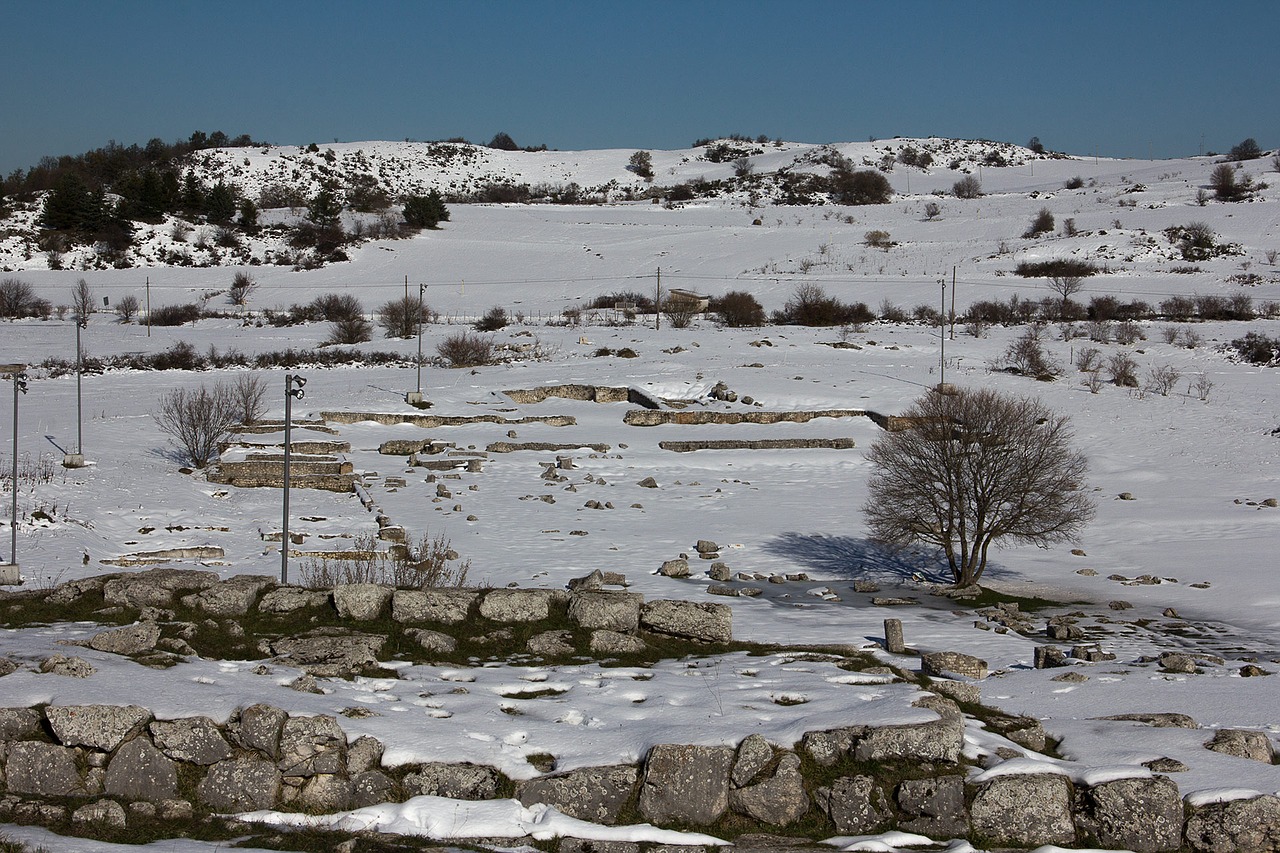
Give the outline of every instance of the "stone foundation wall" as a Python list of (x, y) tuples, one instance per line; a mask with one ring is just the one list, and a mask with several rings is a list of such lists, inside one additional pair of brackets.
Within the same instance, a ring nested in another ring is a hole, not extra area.
[(385, 745), (370, 736), (349, 739), (335, 716), (298, 716), (264, 703), (243, 708), (223, 725), (205, 716), (160, 721), (144, 707), (95, 705), (0, 708), (1, 820), (60, 825), (123, 827), (137, 819), (179, 819), (266, 809), (328, 813), (429, 795), (466, 800), (517, 799), (526, 806), (545, 802), (571, 817), (606, 825), (644, 821), (660, 827), (697, 828), (710, 832), (778, 832), (806, 820), (820, 839), (834, 835), (867, 835), (895, 829), (940, 839), (967, 838), (979, 844), (1023, 849), (1046, 844), (1086, 845), (1151, 853), (1177, 850), (1261, 853), (1280, 849), (1280, 797), (1266, 796), (1198, 806), (1183, 801), (1168, 777), (1127, 778), (1087, 787), (1052, 772), (967, 777), (959, 758), (963, 729), (958, 708), (951, 701), (932, 696), (921, 701), (940, 715), (936, 723), (806, 732), (795, 750), (774, 746), (758, 735), (747, 736), (735, 747), (671, 743), (654, 746), (641, 763), (584, 768), (514, 783), (492, 767), (434, 762), (388, 767), (381, 764)]
[(753, 411), (657, 410), (629, 410), (624, 416), (624, 423), (633, 426), (655, 426), (669, 424), (691, 425), (752, 423), (757, 424), (792, 423), (806, 423), (816, 418), (865, 417), (868, 413), (863, 409), (837, 409), (810, 411)]

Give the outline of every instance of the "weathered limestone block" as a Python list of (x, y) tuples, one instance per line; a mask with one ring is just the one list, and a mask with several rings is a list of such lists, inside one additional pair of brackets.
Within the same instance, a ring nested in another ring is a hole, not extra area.
[(45, 715), (56, 738), (65, 746), (85, 746), (106, 752), (113, 751), (125, 740), (141, 731), (152, 718), (150, 711), (137, 706), (91, 705), (50, 706), (45, 709)]
[(1095, 838), (1102, 846), (1127, 849), (1136, 853), (1159, 853), (1177, 850), (1181, 844), (1184, 818), (1184, 811), (1177, 784), (1166, 777), (1159, 776), (1152, 778), (1135, 778), (1114, 780), (1084, 791), (1081, 798), (1083, 807), (1077, 811), (1077, 823), (1080, 829)]
[(792, 752), (783, 755), (773, 776), (765, 781), (735, 790), (730, 792), (730, 805), (734, 811), (766, 824), (776, 826), (788, 826), (803, 817), (809, 810), (810, 804), (800, 770), (800, 759)]
[(7, 791), (12, 794), (29, 794), (46, 797), (87, 796), (88, 792), (76, 765), (76, 749), (38, 742), (24, 741), (11, 744), (5, 766), (6, 773)]
[(732, 748), (670, 744), (653, 746), (648, 756), (639, 803), (641, 813), (645, 819), (658, 825), (669, 824), (707, 825), (715, 822), (728, 811), (729, 775), (734, 753)]
[(752, 781), (773, 760), (773, 748), (762, 735), (752, 734), (745, 738), (738, 746), (731, 774), (731, 782), (735, 788), (743, 787)]
[(604, 630), (597, 630), (592, 632), (589, 642), (589, 649), (593, 654), (606, 655), (614, 655), (637, 654), (645, 651), (646, 645), (641, 638), (627, 634)]
[(153, 622), (143, 622), (138, 624), (99, 632), (92, 637), (89, 642), (90, 647), (98, 651), (123, 655), (131, 655), (154, 649), (161, 635), (160, 626)]
[(173, 759), (204, 766), (210, 765), (231, 758), (231, 748), (216, 723), (208, 717), (200, 716), (168, 721), (153, 721), (149, 727), (154, 743), (164, 754)]
[(381, 766), (381, 761), (385, 747), (377, 738), (365, 735), (358, 738), (348, 745), (347, 756), (347, 774), (353, 777), (360, 774), (377, 769)]
[(587, 768), (528, 781), (520, 786), (517, 796), (521, 803), (528, 806), (538, 803), (545, 803), (572, 817), (606, 825), (616, 824), (636, 785), (639, 773), (635, 767), (620, 765)]
[(333, 589), (333, 600), (339, 617), (361, 621), (372, 621), (381, 617), (392, 597), (393, 589), (386, 585), (366, 583), (337, 585)]
[(428, 590), (396, 590), (392, 597), (392, 619), (402, 623), (431, 623), (456, 624), (467, 620), (472, 607), (480, 595), (478, 591), (458, 589), (432, 589)]
[(111, 758), (107, 766), (104, 786), (107, 794), (129, 800), (138, 800), (156, 803), (176, 797), (178, 792), (177, 764), (166, 756), (145, 737), (137, 737), (121, 746)]
[(73, 812), (71, 817), (73, 824), (90, 824), (96, 826), (107, 826), (122, 828), (126, 825), (126, 815), (122, 805), (112, 800), (103, 800), (80, 807)]
[(39, 711), (31, 708), (9, 707), (11, 708), (0, 708), (0, 741), (14, 741), (34, 738), (40, 733), (42, 725), (42, 717)]
[(664, 561), (659, 568), (657, 573), (663, 576), (674, 578), (686, 578), (690, 576), (690, 568), (687, 560), (683, 558), (677, 558), (670, 560)]
[(268, 576), (238, 575), (208, 587), (197, 593), (181, 598), (184, 605), (201, 610), (213, 616), (241, 616), (248, 613), (263, 590), (271, 586), (275, 581)]
[(335, 774), (344, 773), (346, 768), (346, 736), (334, 717), (327, 715), (319, 715), (312, 717), (291, 717), (285, 721), (280, 738), (278, 766), (283, 776), (308, 777), (323, 774)]
[(974, 832), (993, 843), (1029, 847), (1047, 844), (1072, 844), (1075, 840), (1075, 829), (1072, 812), (1072, 795), (1070, 782), (1066, 777), (1055, 774), (1011, 774), (994, 778), (978, 787), (971, 804), (971, 825)]
[(386, 642), (386, 636), (333, 629), (318, 629), (301, 636), (282, 638), (271, 643), (270, 648), (273, 654), (313, 675), (324, 677), (343, 676), (377, 664), (378, 656)]
[(952, 651), (935, 651), (921, 656), (922, 672), (927, 675), (941, 677), (956, 675), (977, 680), (984, 679), (988, 673), (987, 662), (974, 656)]
[(573, 638), (572, 632), (565, 630), (541, 632), (528, 640), (527, 647), (529, 652), (535, 655), (550, 657), (563, 657), (574, 653)]
[(1205, 744), (1205, 748), (1226, 755), (1267, 763), (1272, 763), (1273, 747), (1268, 734), (1258, 731), (1235, 729), (1223, 729), (1216, 732), (1213, 738)]
[(258, 603), (258, 610), (265, 613), (278, 614), (292, 613), (299, 610), (326, 606), (330, 601), (333, 594), (329, 591), (305, 589), (301, 587), (285, 586), (268, 591)]
[(1280, 850), (1280, 796), (1265, 795), (1256, 798), (1209, 804), (1197, 807), (1186, 823), (1184, 835), (1187, 846), (1196, 853), (1275, 853)]
[(383, 772), (376, 770), (372, 770), (351, 776), (351, 795), (350, 808), (361, 808), (379, 803), (397, 800), (396, 784)]
[(96, 672), (96, 668), (87, 661), (77, 656), (68, 657), (60, 654), (56, 654), (40, 662), (39, 672), (69, 677), (88, 678)]
[(228, 733), (242, 748), (255, 750), (273, 761), (279, 758), (280, 737), (289, 714), (282, 709), (264, 704), (256, 704), (241, 710), (237, 718), (232, 720)]
[(586, 629), (600, 629), (630, 634), (637, 631), (643, 595), (636, 593), (591, 591), (574, 592), (570, 599), (568, 613), (570, 621)]
[(428, 795), (467, 800), (483, 800), (496, 798), (498, 788), (498, 775), (492, 768), (468, 764), (429, 763), (420, 766), (417, 770), (405, 776), (402, 782), (407, 796)]
[(109, 580), (103, 586), (104, 601), (109, 604), (137, 607), (149, 606), (158, 607), (170, 607), (178, 590), (202, 590), (218, 582), (218, 576), (215, 572), (177, 569), (156, 568), (143, 572), (126, 574)]
[(649, 631), (706, 642), (730, 642), (732, 638), (732, 610), (728, 605), (676, 600), (656, 600), (644, 604), (641, 608), (640, 622), (642, 627)]
[(352, 781), (345, 776), (332, 774), (320, 774), (308, 778), (302, 788), (294, 805), (307, 811), (315, 813), (332, 813), (349, 808), (353, 791)]
[(498, 622), (509, 623), (519, 623), (541, 621), (549, 618), (551, 602), (559, 595), (560, 591), (541, 589), (498, 589), (487, 592), (481, 601), (479, 611), (482, 617)]
[(800, 746), (802, 750), (821, 766), (832, 766), (851, 750), (855, 742), (865, 734), (866, 727), (860, 727), (846, 727), (824, 731), (813, 731), (805, 733), (802, 737)]
[(872, 777), (859, 775), (839, 778), (829, 787), (818, 789), (815, 793), (818, 803), (831, 819), (838, 833), (859, 835), (877, 832), (886, 826), (890, 815), (884, 795)]
[(943, 776), (939, 777), (904, 781), (899, 785), (896, 798), (899, 807), (907, 818), (899, 823), (899, 829), (924, 835), (934, 838), (950, 838), (961, 837), (967, 834), (968, 820), (965, 804), (964, 779), (960, 776)]
[(405, 631), (406, 635), (416, 641), (425, 651), (443, 654), (449, 654), (457, 649), (457, 640), (449, 635), (429, 629), (418, 629), (410, 628)]
[(280, 798), (282, 779), (281, 773), (273, 762), (259, 757), (242, 757), (221, 762), (212, 766), (197, 788), (197, 795), (202, 803), (212, 811), (231, 813), (275, 808)]
[(854, 747), (855, 758), (860, 761), (901, 761), (954, 763), (958, 761), (963, 742), (963, 718), (954, 702), (940, 697), (927, 697), (914, 704), (928, 707), (939, 712), (940, 719), (934, 722), (883, 726), (868, 729)]

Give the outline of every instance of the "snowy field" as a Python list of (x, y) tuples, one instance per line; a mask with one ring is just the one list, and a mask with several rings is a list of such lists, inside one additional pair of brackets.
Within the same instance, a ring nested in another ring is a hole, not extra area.
[[(349, 262), (301, 273), (277, 266), (49, 271), (38, 257), (14, 273), (56, 305), (82, 277), (99, 297), (150, 296), (153, 306), (195, 301), (246, 268), (259, 284), (242, 310), (214, 295), (208, 305), (241, 315), (152, 330), (98, 312), (82, 335), (90, 355), (164, 351), (178, 342), (254, 353), (321, 344), (329, 325), (256, 326), (260, 313), (336, 291), (358, 295), (367, 312), (425, 284), (425, 300), (441, 319), (424, 328), (424, 353), (496, 305), (518, 319), (492, 338), (526, 351), (509, 363), (461, 371), (430, 362), (421, 375), (431, 415), (573, 416), (574, 426), (483, 424), (428, 429), (363, 422), (336, 426), (377, 505), (412, 537), (443, 535), (470, 565), (471, 584), (556, 588), (595, 569), (625, 573), (633, 592), (730, 604), (736, 639), (786, 646), (823, 644), (878, 649), (885, 617), (902, 618), (907, 644), (920, 651), (957, 650), (987, 659), (993, 674), (980, 685), (984, 703), (1041, 720), (1067, 760), (1043, 760), (1078, 778), (1147, 773), (1141, 763), (1168, 756), (1190, 768), (1173, 776), (1183, 793), (1211, 797), (1280, 792), (1280, 768), (1203, 749), (1214, 728), (1251, 728), (1279, 737), (1276, 677), (1238, 677), (1245, 663), (1280, 672), (1280, 587), (1275, 579), (1280, 510), (1262, 503), (1280, 496), (1280, 372), (1231, 361), (1220, 346), (1250, 330), (1280, 336), (1280, 319), (1196, 323), (1197, 348), (1164, 342), (1165, 321), (1143, 321), (1146, 339), (1127, 346), (1044, 333), (1044, 347), (1066, 367), (1059, 381), (1044, 383), (990, 369), (1023, 328), (991, 328), (983, 338), (920, 324), (871, 323), (859, 328), (720, 328), (707, 316), (680, 330), (650, 317), (613, 326), (607, 312), (570, 327), (561, 313), (605, 293), (666, 289), (753, 293), (769, 312), (781, 308), (800, 283), (816, 283), (842, 301), (936, 306), (956, 267), (956, 311), (977, 300), (1051, 297), (1044, 280), (1013, 276), (1018, 260), (1086, 256), (1108, 264), (1074, 299), (1104, 294), (1156, 303), (1173, 295), (1248, 293), (1256, 305), (1280, 299), (1280, 277), (1265, 252), (1280, 246), (1277, 190), (1263, 189), (1256, 201), (1198, 206), (1193, 197), (1214, 165), (1209, 158), (1153, 162), (1082, 159), (1038, 160), (983, 172), (984, 198), (933, 197), (959, 176), (945, 168), (893, 171), (894, 202), (866, 208), (754, 206), (739, 198), (671, 208), (639, 201), (595, 206), (454, 206), (442, 231), (359, 246)], [(324, 696), (286, 690), (296, 670), (254, 674), (258, 661), (191, 661), (159, 672), (84, 648), (99, 673), (85, 681), (38, 674), (28, 665), (95, 631), (93, 624), (69, 624), (0, 633), (0, 652), (25, 666), (0, 680), (0, 705), (138, 702), (162, 718), (204, 713), (221, 720), (253, 701), (327, 715), (360, 704), (378, 714), (342, 722), (350, 738), (371, 733), (387, 743), (387, 762), (477, 761), (522, 779), (535, 772), (524, 756), (551, 752), (561, 768), (635, 761), (655, 742), (734, 743), (753, 731), (788, 747), (805, 731), (860, 721), (911, 720), (913, 687), (855, 679), (828, 664), (787, 655), (671, 661), (648, 672), (577, 666), (399, 667), (400, 679), (327, 681)], [(565, 383), (632, 387), (692, 409), (746, 411), (707, 396), (718, 382), (769, 411), (860, 409), (895, 415), (942, 378), (951, 383), (1035, 396), (1071, 419), (1099, 511), (1076, 544), (997, 551), (982, 583), (1011, 594), (1062, 602), (1043, 616), (1080, 611), (1086, 634), (1117, 660), (1074, 667), (1087, 681), (1054, 682), (1065, 670), (1032, 668), (1037, 638), (977, 629), (973, 612), (928, 591), (946, 567), (925, 555), (890, 556), (866, 539), (867, 449), (882, 433), (869, 417), (819, 418), (803, 424), (635, 427), (622, 422), (629, 405), (557, 399), (520, 404), (502, 392)], [(233, 378), (237, 372), (111, 372), (82, 378), (84, 469), (65, 470), (57, 463), (76, 446), (76, 377), (30, 368), (30, 392), (19, 399), (19, 462), (50, 477), (20, 484), (17, 553), (25, 585), (44, 587), (116, 568), (99, 562), (138, 551), (211, 545), (225, 549), (218, 573), (278, 575), (279, 490), (224, 487), (178, 470), (185, 462), (151, 417), (163, 391)], [(416, 413), (403, 399), (417, 381), (412, 367), (299, 369), (309, 382), (292, 415), (299, 421), (330, 411)], [(393, 438), (436, 439), (482, 450), (493, 441), (581, 443), (582, 451), (491, 453), (481, 472), (461, 473), (446, 500), (400, 457), (379, 455), (378, 445)], [(687, 581), (654, 573), (701, 538), (719, 542), (733, 572), (807, 575), (810, 580), (768, 585), (760, 598), (710, 597), (701, 564)], [(377, 525), (355, 495), (297, 491), (292, 495), (290, 531), (308, 535), (303, 549), (323, 547), (321, 535), (372, 535)], [(1132, 355), (1140, 373), (1170, 365), (1184, 377), (1167, 396), (1107, 384), (1093, 394), (1072, 364), (1083, 346)], [(0, 363), (74, 357), (75, 330), (70, 319), (0, 325)], [(1244, 254), (1204, 262), (1186, 275), (1161, 229), (1202, 220)], [(852, 450), (661, 450), (659, 440), (849, 437)], [(1220, 656), (1198, 674), (1169, 674), (1142, 660), (1169, 650)], [(1097, 718), (1146, 711), (1189, 714), (1201, 729), (1158, 728)], [(1080, 236), (1020, 237), (1041, 206), (1076, 223)], [(520, 717), (501, 713), (515, 686), (532, 683), (560, 690)], [(628, 152), (575, 152), (601, 183)], [(859, 579), (920, 603), (887, 609), (851, 587)], [(267, 371), (269, 417), (282, 417), (284, 371)], [(491, 835), (533, 817), (477, 813)], [(415, 355), (417, 340), (378, 339), (361, 347)], [(563, 483), (539, 477), (557, 455), (574, 458)], [(990, 754), (997, 744), (971, 721), (970, 754)], [(888, 230), (896, 244), (888, 252), (862, 243), (868, 230)], [(658, 170), (694, 171), (672, 152), (654, 152)], [(4, 396), (2, 426), (8, 443), (13, 409)], [(1246, 270), (1258, 275), (1248, 287), (1227, 279)], [(1201, 375), (1212, 385), (1203, 396), (1189, 387)], [(930, 222), (922, 208), (933, 200), (943, 212)], [(465, 682), (466, 696), (432, 688)], [(635, 359), (596, 353), (631, 348)], [(806, 700), (783, 708), (780, 694)]]

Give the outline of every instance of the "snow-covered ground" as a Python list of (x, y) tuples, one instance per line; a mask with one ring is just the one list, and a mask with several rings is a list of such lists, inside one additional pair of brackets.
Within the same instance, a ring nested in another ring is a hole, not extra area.
[[(522, 320), (493, 335), (496, 344), (536, 345), (517, 361), (471, 370), (424, 367), (422, 385), (435, 415), (574, 416), (575, 426), (484, 424), (427, 429), (362, 422), (337, 427), (380, 508), (413, 537), (443, 534), (471, 565), (471, 583), (556, 588), (595, 569), (625, 573), (634, 592), (731, 604), (736, 638), (766, 643), (876, 646), (885, 616), (902, 618), (908, 646), (978, 654), (994, 672), (981, 686), (985, 703), (1038, 718), (1061, 745), (1064, 773), (1145, 772), (1140, 763), (1169, 756), (1191, 768), (1174, 776), (1184, 794), (1280, 790), (1280, 768), (1203, 749), (1214, 728), (1254, 728), (1278, 737), (1276, 676), (1239, 678), (1245, 662), (1280, 671), (1280, 588), (1275, 579), (1280, 510), (1261, 503), (1279, 495), (1280, 372), (1233, 362), (1217, 347), (1252, 330), (1280, 336), (1280, 319), (1195, 323), (1199, 347), (1166, 344), (1161, 321), (1143, 322), (1146, 339), (1129, 346), (1063, 340), (1051, 325), (1044, 346), (1068, 368), (1061, 380), (1044, 384), (989, 369), (1022, 328), (945, 338), (928, 325), (874, 323), (859, 329), (721, 328), (703, 317), (684, 330), (648, 323), (563, 325), (561, 312), (602, 294), (673, 286), (714, 295), (743, 289), (778, 310), (800, 283), (816, 283), (844, 301), (936, 306), (955, 266), (957, 310), (976, 300), (1051, 296), (1043, 281), (1012, 276), (1017, 260), (1077, 256), (1108, 264), (1075, 299), (1104, 294), (1156, 303), (1172, 295), (1248, 293), (1256, 304), (1280, 298), (1280, 278), (1265, 252), (1280, 247), (1275, 189), (1248, 203), (1196, 205), (1193, 197), (1214, 164), (1207, 158), (1156, 162), (1035, 159), (981, 173), (987, 196), (969, 201), (932, 195), (960, 177), (942, 163), (928, 172), (898, 166), (889, 176), (900, 196), (889, 205), (857, 208), (756, 206), (735, 197), (673, 208), (641, 201), (593, 206), (454, 206), (444, 229), (407, 240), (363, 243), (348, 262), (302, 273), (275, 266), (50, 272), (39, 257), (15, 274), (57, 305), (83, 276), (100, 298), (150, 294), (152, 305), (185, 303), (229, 286), (234, 270), (247, 269), (259, 284), (243, 317), (151, 330), (97, 313), (82, 336), (91, 355), (163, 351), (179, 341), (249, 353), (318, 345), (328, 324), (256, 326), (253, 313), (336, 292), (357, 294), (368, 311), (425, 283), (425, 300), (441, 317), (424, 331), (424, 352), (496, 304)], [(100, 672), (83, 682), (22, 669), (0, 680), (0, 705), (122, 701), (144, 704), (162, 718), (202, 712), (220, 718), (253, 701), (330, 715), (359, 704), (377, 715), (342, 721), (351, 737), (371, 733), (388, 743), (388, 761), (465, 760), (496, 766), (516, 777), (534, 772), (523, 756), (549, 751), (561, 768), (635, 760), (654, 742), (732, 743), (755, 731), (787, 747), (805, 730), (912, 715), (906, 686), (859, 682), (827, 664), (786, 655), (673, 662), (644, 673), (594, 667), (401, 667), (399, 680), (331, 681), (321, 697), (286, 690), (296, 671), (253, 674), (257, 662), (192, 661), (160, 672), (85, 650)], [(976, 629), (972, 612), (928, 593), (912, 572), (940, 580), (943, 567), (922, 558), (892, 559), (866, 540), (867, 449), (881, 433), (869, 418), (818, 418), (805, 424), (635, 427), (622, 423), (628, 405), (552, 399), (520, 405), (502, 392), (567, 382), (630, 387), (711, 410), (745, 410), (707, 397), (718, 381), (770, 411), (849, 408), (896, 414), (938, 380), (943, 361), (947, 382), (1035, 396), (1071, 418), (1100, 509), (1076, 546), (1000, 550), (983, 582), (1013, 594), (1056, 599), (1116, 661), (1077, 667), (1089, 679), (1067, 684), (1031, 666), (1037, 639)], [(30, 392), (20, 399), (19, 459), (51, 461), (49, 480), (19, 485), (18, 557), (25, 583), (46, 586), (114, 568), (98, 562), (136, 551), (214, 544), (226, 550), (219, 573), (278, 574), (279, 551), (262, 536), (281, 529), (279, 490), (226, 488), (178, 471), (182, 462), (150, 416), (162, 391), (234, 377), (235, 372), (114, 372), (82, 379), (85, 469), (64, 470), (57, 462), (76, 445), (76, 379), (31, 368)], [(551, 452), (492, 453), (480, 473), (462, 473), (444, 501), (418, 471), (376, 451), (389, 438), (432, 438), (481, 449), (515, 431), (517, 442), (608, 444), (608, 452), (574, 451), (565, 483), (539, 478)], [(407, 412), (416, 372), (406, 367), (310, 369), (295, 419), (330, 411)], [(717, 541), (734, 572), (806, 573), (811, 581), (769, 584), (760, 599), (709, 597), (706, 577), (674, 581), (653, 572), (702, 538)], [(1071, 365), (1083, 346), (1132, 355), (1143, 378), (1152, 367), (1171, 365), (1184, 376), (1168, 397), (1107, 385), (1092, 394)], [(375, 521), (353, 495), (295, 491), (290, 526), (319, 549), (322, 534), (372, 534)], [(73, 357), (75, 333), (70, 319), (0, 325), (0, 363)], [(854, 438), (856, 449), (667, 452), (662, 439)], [(1244, 254), (1200, 262), (1186, 275), (1161, 229), (1202, 220)], [(2, 633), (0, 652), (28, 664), (95, 630), (89, 624)], [(625, 175), (626, 152), (572, 152), (584, 187)], [(1227, 661), (1194, 675), (1165, 674), (1140, 659), (1169, 650), (1216, 654)], [(1136, 711), (1187, 713), (1202, 729), (1158, 729), (1097, 718)], [(1019, 237), (1041, 206), (1076, 222), (1078, 236)], [(656, 171), (694, 177), (728, 165), (681, 162), (678, 152), (654, 152)], [(922, 603), (888, 610), (851, 588), (861, 578)], [(283, 371), (268, 371), (270, 417), (283, 415)], [(563, 688), (552, 698), (510, 699), (530, 682)], [(887, 230), (897, 245), (886, 251), (862, 244), (868, 230)], [(417, 341), (377, 340), (361, 346), (415, 354)], [(970, 724), (972, 754), (990, 751), (993, 737)], [(796, 158), (799, 146), (768, 146), (760, 158)], [(1213, 384), (1205, 400), (1188, 385), (1199, 374)], [(1162, 578), (1160, 584), (1128, 585), (1109, 576)], [(3, 395), (3, 431), (8, 441), (13, 410)], [(837, 147), (858, 161), (870, 143)], [(463, 680), (467, 695), (432, 688)], [(803, 696), (804, 705), (783, 707), (778, 695)], [(932, 200), (943, 208), (932, 222), (922, 210)], [(501, 712), (513, 700), (526, 706), (521, 716)], [(596, 353), (630, 347), (636, 359)], [(1079, 175), (1085, 187), (1064, 191), (1063, 181)], [(1267, 181), (1261, 160), (1244, 169)], [(1251, 286), (1228, 278), (1252, 272)]]

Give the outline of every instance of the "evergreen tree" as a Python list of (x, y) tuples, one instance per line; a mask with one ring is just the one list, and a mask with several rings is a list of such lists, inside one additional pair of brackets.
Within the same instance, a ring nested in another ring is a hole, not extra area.
[(449, 213), (440, 194), (436, 190), (432, 190), (427, 196), (414, 196), (405, 200), (403, 213), (406, 223), (412, 227), (433, 229), (437, 227), (440, 221), (449, 221)]
[(234, 189), (228, 186), (220, 180), (215, 185), (208, 193), (205, 198), (205, 211), (210, 222), (223, 223), (229, 222), (236, 212), (236, 197)]
[(188, 216), (195, 217), (205, 212), (205, 188), (192, 172), (188, 172), (184, 179), (180, 196), (180, 207)]
[(87, 218), (92, 218), (91, 208), (93, 203), (92, 194), (81, 178), (74, 172), (66, 171), (59, 178), (57, 183), (46, 198), (40, 224), (55, 230), (81, 230)]
[(337, 224), (343, 207), (330, 187), (322, 187), (308, 204), (307, 213), (307, 218), (318, 226), (325, 227)]

